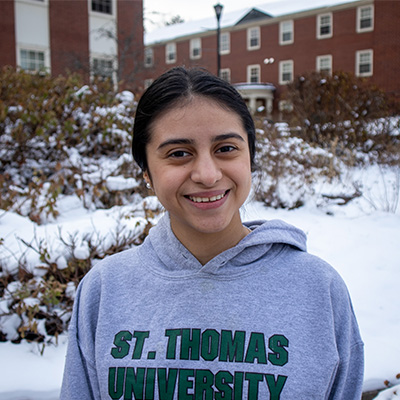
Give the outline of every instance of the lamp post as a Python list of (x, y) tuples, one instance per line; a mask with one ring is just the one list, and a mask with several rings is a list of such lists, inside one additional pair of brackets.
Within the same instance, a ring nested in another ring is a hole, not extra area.
[(219, 3), (214, 6), (217, 20), (217, 76), (220, 77), (221, 62), (220, 53), (220, 19), (222, 12), (223, 7), (224, 6)]

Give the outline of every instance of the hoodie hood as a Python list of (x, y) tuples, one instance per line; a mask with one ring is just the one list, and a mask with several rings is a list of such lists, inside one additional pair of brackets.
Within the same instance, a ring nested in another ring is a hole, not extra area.
[(146, 244), (151, 246), (161, 262), (149, 263), (153, 266), (157, 264), (157, 272), (166, 275), (178, 277), (191, 276), (195, 274), (208, 274), (232, 277), (248, 273), (252, 265), (262, 258), (271, 259), (277, 256), (284, 247), (290, 246), (304, 252), (306, 251), (306, 236), (304, 232), (297, 228), (280, 220), (265, 221), (261, 220), (247, 222), (243, 224), (252, 231), (235, 246), (226, 250), (215, 257), (203, 266), (176, 237), (170, 227), (169, 215), (165, 214), (160, 220), (156, 226), (151, 229)]

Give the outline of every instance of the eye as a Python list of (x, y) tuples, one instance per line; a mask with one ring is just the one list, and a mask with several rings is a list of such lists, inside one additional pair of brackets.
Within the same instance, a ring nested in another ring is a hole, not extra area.
[(182, 158), (190, 155), (187, 151), (181, 150), (176, 150), (178, 151), (174, 151), (169, 154), (168, 157), (173, 158)]
[(231, 152), (237, 149), (235, 148), (237, 147), (230, 145), (223, 145), (225, 146), (221, 146), (217, 151), (217, 152), (222, 153)]

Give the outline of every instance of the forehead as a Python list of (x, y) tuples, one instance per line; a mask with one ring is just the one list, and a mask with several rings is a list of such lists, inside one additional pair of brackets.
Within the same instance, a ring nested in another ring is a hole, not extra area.
[(241, 117), (235, 112), (221, 104), (215, 100), (199, 96), (194, 97), (180, 101), (169, 108), (155, 118), (151, 125), (150, 135), (151, 134), (150, 140), (155, 139), (154, 136), (177, 135), (188, 135), (193, 134), (197, 135), (201, 134), (202, 136), (206, 133), (213, 134), (219, 134), (224, 130), (237, 132), (246, 137), (247, 135), (244, 129)]

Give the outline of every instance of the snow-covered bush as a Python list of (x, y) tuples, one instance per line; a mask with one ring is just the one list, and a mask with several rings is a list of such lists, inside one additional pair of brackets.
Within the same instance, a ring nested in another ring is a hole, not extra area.
[[(384, 92), (372, 84), (369, 80), (356, 77), (352, 74), (338, 71), (330, 75), (313, 72), (296, 77), (292, 83), (287, 86), (286, 99), (293, 107), (289, 117), (294, 125), (300, 127), (298, 134), (309, 143), (314, 143), (322, 147), (333, 149), (343, 160), (355, 151), (366, 153), (377, 151), (376, 157), (385, 148), (389, 146), (397, 146), (398, 151), (400, 147), (398, 127), (394, 130), (388, 118), (400, 106), (392, 102)], [(380, 124), (379, 128), (372, 126), (377, 120)], [(392, 155), (396, 153), (392, 151)]]
[[(293, 209), (300, 207), (312, 198), (316, 206), (323, 207), (330, 205), (344, 205), (358, 198), (362, 199), (365, 209), (396, 213), (400, 202), (400, 152), (397, 147), (387, 146), (380, 151), (372, 151), (367, 154), (354, 150), (345, 149), (345, 153), (338, 155), (334, 147), (323, 147), (299, 137), (299, 127), (292, 128), (286, 123), (280, 123), (272, 124), (267, 121), (257, 120), (257, 145), (256, 162), (257, 168), (254, 174), (256, 184), (255, 191), (255, 199), (264, 202), (268, 207)], [(373, 121), (368, 125), (372, 132), (379, 132), (379, 121)], [(388, 121), (394, 127), (399, 124), (400, 118), (393, 118)], [(368, 183), (363, 171), (368, 168)], [(392, 135), (398, 135), (395, 128)]]
[[(56, 342), (59, 334), (65, 331), (69, 321), (76, 287), (83, 277), (98, 260), (142, 242), (158, 213), (158, 203), (143, 198), (149, 194), (142, 181), (140, 170), (134, 164), (131, 155), (131, 133), (136, 105), (133, 94), (129, 92), (115, 93), (107, 82), (95, 82), (86, 86), (78, 75), (55, 78), (4, 68), (0, 71), (0, 340), (19, 342), (23, 339), (43, 343)], [(71, 225), (65, 229), (58, 228), (58, 224), (71, 207), (81, 213), (86, 211), (91, 218), (86, 225)], [(13, 237), (9, 227), (24, 225), (27, 231), (25, 237)]]
[(314, 193), (314, 186), (321, 177), (330, 180), (340, 175), (340, 161), (330, 152), (291, 134), (289, 127), (286, 123), (274, 124), (266, 123), (262, 126), (259, 122), (257, 133), (257, 146), (256, 161), (257, 169), (255, 173), (257, 185), (255, 197), (270, 207), (277, 208), (296, 208), (302, 206), (308, 197)]
[(389, 387), (388, 388), (380, 392), (374, 399), (375, 400), (393, 400), (400, 399), (400, 374), (397, 374), (395, 378), (390, 381), (385, 381), (385, 386)]
[[(0, 72), (0, 209), (9, 210), (29, 217), (33, 221), (41, 223), (49, 217), (57, 217), (57, 203), (60, 196), (75, 193), (89, 209), (92, 205), (107, 208), (128, 202), (132, 192), (140, 187), (139, 171), (130, 158), (130, 139), (135, 109), (134, 95), (128, 92), (117, 94), (107, 82), (95, 82), (89, 86), (84, 84), (78, 75), (62, 76), (55, 78), (27, 73), (4, 67)], [(113, 189), (117, 186), (110, 183), (113, 179), (122, 179), (126, 177), (133, 179), (123, 192)]]

